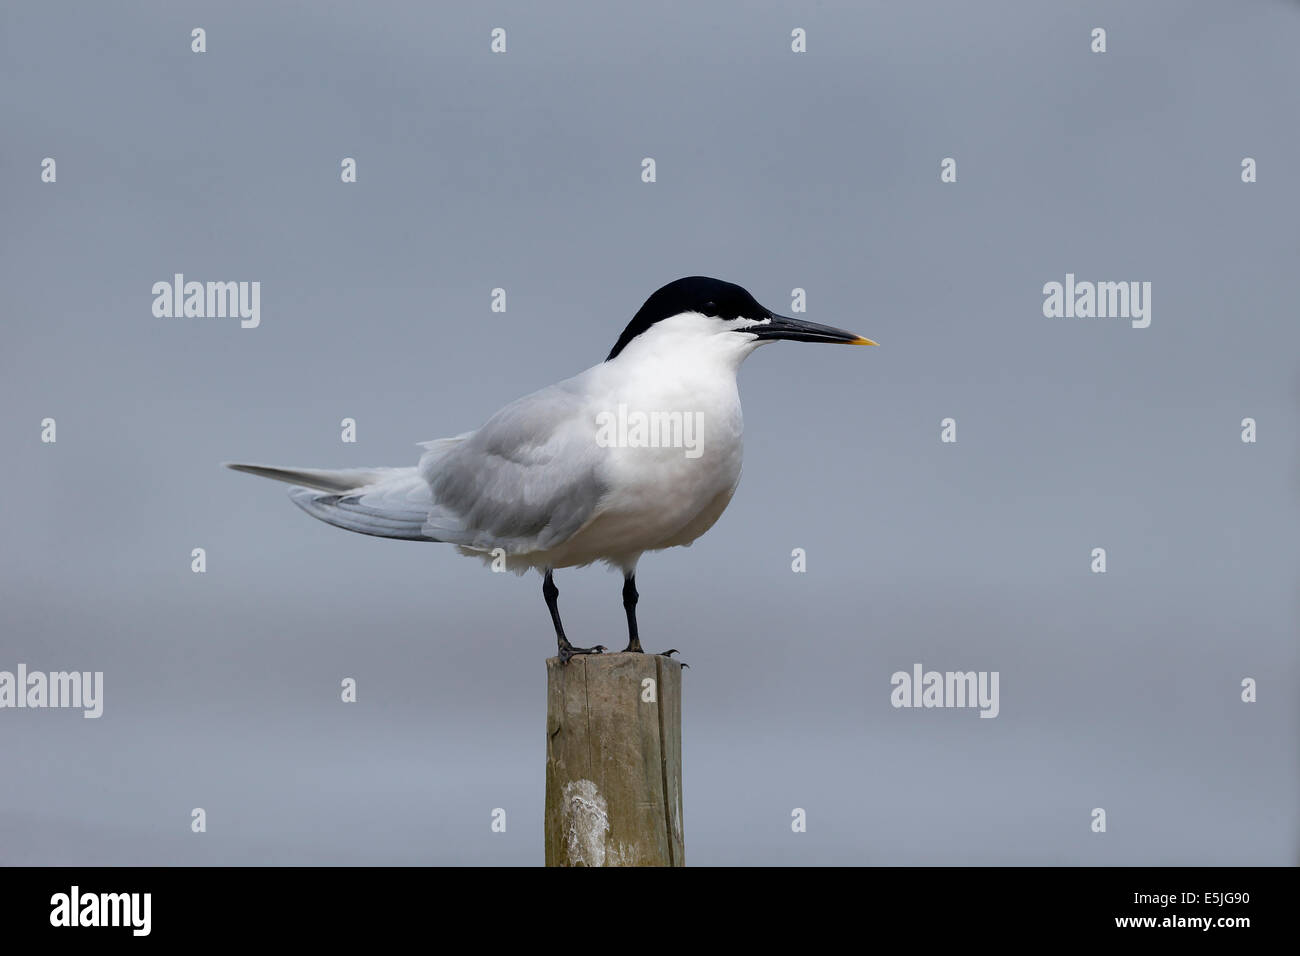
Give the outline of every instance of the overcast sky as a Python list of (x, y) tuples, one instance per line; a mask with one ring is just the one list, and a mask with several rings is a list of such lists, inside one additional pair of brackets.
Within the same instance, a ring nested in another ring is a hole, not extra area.
[[(309, 519), (274, 484), (219, 468), (228, 459), (323, 467), (415, 464), (418, 442), (473, 429), (505, 402), (599, 362), (649, 292), (682, 274), (738, 281), (777, 312), (803, 287), (810, 320), (849, 328), (882, 343), (872, 351), (785, 343), (760, 350), (745, 366), (746, 472), (728, 513), (695, 547), (646, 557), (638, 572), (642, 642), (684, 652), (684, 832), (689, 864), (1295, 864), (1297, 852), (1297, 315), (1300, 6), (1278, 2), (816, 4), (667, 2), (650, 4), (23, 3), (0, 9), (0, 275), (8, 301), (0, 343), (0, 437), (9, 469), (0, 507), (0, 669), (104, 671), (104, 713), (0, 709), (0, 864), (540, 864), (546, 668), (555, 643), (536, 576), (493, 575), (445, 547), (354, 536)], [(260, 324), (153, 316), (151, 287), (179, 272), (191, 279), (261, 282)], [(999, 672), (1000, 713), (892, 708), (890, 675), (924, 668)], [(1077, 280), (1151, 282), (1151, 324), (1043, 316), (1044, 283)], [(557, 575), (573, 641), (623, 646), (619, 577), (594, 567)], [(339, 701), (341, 678), (357, 679), (357, 703)], [(357, 159), (358, 182), (340, 183), (342, 158)], [(494, 287), (507, 289), (508, 312), (489, 311)], [(496, 26), (507, 29), (507, 53), (488, 51)], [(191, 28), (204, 27), (208, 52), (191, 53)], [(356, 419), (358, 442), (340, 442), (342, 418)], [(1091, 53), (1093, 27), (1107, 30), (1107, 53)], [(1242, 679), (1258, 680), (1258, 702), (1242, 703)], [(943, 158), (956, 159), (957, 182), (939, 182)], [(807, 810), (807, 833), (790, 832), (794, 807)], [(1242, 158), (1256, 159), (1258, 182), (1242, 183)], [(793, 28), (807, 30), (807, 53), (790, 51)], [(207, 833), (190, 832), (194, 807), (206, 809)], [(41, 443), (42, 419), (57, 420), (57, 442)], [(792, 549), (806, 549), (807, 573), (791, 572)], [(489, 829), (496, 807), (508, 810), (507, 833)], [(1091, 832), (1093, 808), (1106, 809), (1107, 833)], [(641, 182), (642, 158), (655, 158), (657, 182)]]

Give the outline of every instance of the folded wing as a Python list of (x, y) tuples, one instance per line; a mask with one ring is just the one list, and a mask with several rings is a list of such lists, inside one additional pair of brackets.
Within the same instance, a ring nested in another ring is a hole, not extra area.
[(587, 410), (581, 387), (572, 379), (526, 396), (504, 407), (479, 430), (457, 439), (429, 444), (418, 469), (431, 490), (433, 503), (421, 530), (428, 537), (484, 552), (502, 547), (510, 555), (550, 549), (566, 540), (597, 513), (605, 489), (598, 473), (603, 454), (596, 441), (596, 423)]

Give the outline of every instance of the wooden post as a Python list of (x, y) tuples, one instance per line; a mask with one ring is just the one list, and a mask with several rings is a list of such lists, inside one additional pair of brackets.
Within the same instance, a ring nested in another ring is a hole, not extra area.
[(548, 690), (545, 826), (545, 861), (547, 866), (684, 866), (681, 767), (681, 663), (655, 654), (608, 653), (575, 657), (565, 666), (556, 657), (547, 660)]

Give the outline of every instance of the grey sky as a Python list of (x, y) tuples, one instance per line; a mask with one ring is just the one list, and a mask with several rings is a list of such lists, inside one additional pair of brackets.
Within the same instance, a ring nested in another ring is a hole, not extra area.
[[(321, 467), (415, 464), (421, 441), (472, 429), (506, 401), (599, 362), (645, 296), (670, 279), (697, 272), (739, 282), (779, 312), (805, 287), (810, 318), (877, 339), (879, 350), (783, 345), (758, 351), (744, 369), (746, 475), (726, 516), (693, 548), (645, 558), (638, 574), (643, 641), (684, 653), (684, 815), (688, 863), (880, 863), (1291, 864), (1297, 845), (1297, 330), (1295, 304), (1300, 6), (1278, 2), (913, 4), (646, 4), (183, 4), (7, 3), (0, 12), (0, 275), (9, 301), (0, 349), (0, 440), (11, 468), (0, 504), (0, 668), (104, 670), (105, 713), (0, 710), (0, 863), (541, 863), (546, 656), (555, 648), (537, 579), (491, 574), (447, 548), (351, 536), (308, 519), (272, 484), (218, 468), (227, 458)], [(930, 669), (1000, 671), (1001, 714), (891, 708), (889, 676), (918, 662)], [(261, 281), (261, 327), (243, 331), (234, 319), (154, 319), (150, 286), (178, 271), (193, 279)], [(1081, 279), (1151, 281), (1153, 322), (1043, 318), (1041, 286), (1069, 273)], [(618, 576), (590, 568), (559, 575), (562, 611), (575, 643), (622, 644)], [(508, 54), (487, 52), (493, 26), (508, 29)], [(1108, 29), (1108, 53), (1088, 52), (1092, 27)], [(342, 157), (358, 159), (358, 183), (338, 182)], [(358, 703), (338, 702), (342, 677), (358, 679)], [(939, 160), (957, 158), (958, 182), (939, 183)], [(940, 444), (939, 420), (957, 419), (958, 443)], [(359, 443), (339, 442), (341, 418), (357, 419)], [(1239, 701), (1242, 677), (1259, 680), (1258, 703)], [(1107, 548), (1108, 573), (1089, 573), (1092, 548)], [(208, 811), (208, 833), (190, 833), (190, 808)], [(808, 30), (808, 54), (789, 52), (793, 27)], [(791, 808), (808, 810), (808, 833), (790, 833)], [(57, 444), (39, 442), (42, 418), (58, 419)], [(190, 53), (192, 27), (207, 29), (208, 53)], [(508, 289), (508, 313), (488, 311), (495, 286)], [(191, 548), (207, 549), (207, 574), (190, 573)], [(1089, 831), (1091, 808), (1107, 809), (1108, 833)], [(1243, 156), (1258, 160), (1259, 182), (1240, 182)], [(1239, 441), (1245, 416), (1258, 420), (1258, 443)], [(656, 158), (658, 182), (639, 181), (644, 156)], [(808, 573), (790, 572), (794, 547), (807, 549)], [(490, 832), (494, 807), (508, 810), (507, 833)], [(57, 183), (39, 181), (45, 156), (57, 159)]]

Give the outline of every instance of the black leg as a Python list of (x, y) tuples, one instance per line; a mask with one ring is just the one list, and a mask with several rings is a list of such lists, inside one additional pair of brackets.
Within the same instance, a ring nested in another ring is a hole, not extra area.
[(636, 607), (639, 595), (635, 585), (635, 578), (633, 573), (627, 573), (625, 577), (625, 581), (622, 592), (623, 604), (626, 613), (629, 637), (629, 642), (624, 652), (644, 653), (640, 643), (636, 618)]
[[(635, 610), (640, 596), (636, 588), (634, 573), (626, 573), (622, 594), (627, 619), (629, 638), (628, 646), (624, 649), (624, 653), (644, 653), (640, 640)], [(662, 653), (666, 657), (678, 652), (675, 648)]]
[(577, 648), (570, 644), (564, 632), (558, 609), (558, 589), (554, 583), (552, 571), (547, 569), (544, 576), (543, 594), (556, 631), (558, 653), (562, 663), (566, 664), (574, 655), (600, 653), (606, 649), (601, 645), (597, 645), (591, 648)]

